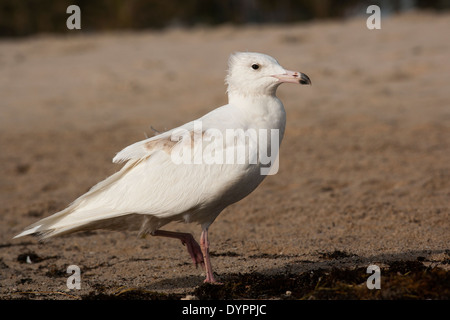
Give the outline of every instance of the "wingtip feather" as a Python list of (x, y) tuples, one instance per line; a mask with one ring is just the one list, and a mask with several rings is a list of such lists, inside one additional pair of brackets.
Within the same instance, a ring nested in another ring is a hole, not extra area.
[(13, 239), (14, 239), (25, 236), (34, 234), (35, 233), (36, 233), (41, 226), (42, 225), (39, 225), (32, 228), (25, 230), (22, 232), (13, 237)]

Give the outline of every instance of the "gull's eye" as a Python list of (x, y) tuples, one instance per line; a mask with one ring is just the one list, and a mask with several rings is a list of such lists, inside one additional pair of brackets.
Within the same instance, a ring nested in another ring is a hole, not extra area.
[(252, 69), (256, 70), (260, 68), (259, 64), (254, 64), (250, 67), (252, 67)]

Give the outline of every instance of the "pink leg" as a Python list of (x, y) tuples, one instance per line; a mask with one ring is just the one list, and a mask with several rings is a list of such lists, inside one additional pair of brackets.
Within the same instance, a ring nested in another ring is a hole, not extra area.
[(201, 248), (200, 247), (191, 234), (187, 233), (174, 232), (161, 230), (157, 230), (151, 233), (152, 236), (160, 236), (179, 239), (184, 246), (185, 244), (195, 266), (198, 267), (199, 263), (203, 268), (204, 264), (204, 260)]
[(206, 278), (203, 282), (221, 284), (215, 280), (212, 269), (209, 254), (209, 249), (208, 232), (208, 228), (204, 228), (202, 232), (201, 237), (200, 244), (204, 259), (206, 274)]

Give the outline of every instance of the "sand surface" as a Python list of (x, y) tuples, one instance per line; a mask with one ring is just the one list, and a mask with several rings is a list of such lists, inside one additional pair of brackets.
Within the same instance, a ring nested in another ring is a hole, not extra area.
[[(382, 268), (393, 261), (416, 260), (448, 269), (450, 250), (450, 44), (446, 35), (450, 27), (450, 15), (411, 13), (383, 19), (381, 30), (368, 31), (365, 19), (280, 26), (221, 27), (212, 29), (172, 30), (161, 32), (118, 33), (57, 36), (44, 35), (27, 39), (0, 40), (0, 298), (72, 299), (99, 293), (111, 294), (128, 287), (163, 293), (189, 294), (203, 282), (204, 272), (192, 266), (185, 248), (176, 240), (153, 237), (138, 239), (137, 233), (99, 231), (69, 235), (43, 244), (31, 237), (12, 240), (13, 236), (32, 223), (62, 209), (96, 183), (119, 169), (110, 159), (125, 146), (153, 134), (150, 126), (162, 131), (195, 119), (212, 109), (227, 103), (224, 80), (229, 53), (236, 51), (256, 51), (275, 56), (285, 68), (305, 72), (312, 80), (313, 86), (282, 85), (277, 92), (287, 111), (287, 128), (280, 155), (280, 169), (277, 175), (268, 177), (253, 194), (222, 212), (210, 229), (212, 263), (218, 279), (224, 281), (240, 274), (275, 275), (289, 273), (297, 274), (321, 268), (354, 268), (377, 264)], [(68, 265), (78, 265), (81, 270), (81, 290), (67, 291)], [(198, 240), (201, 229), (196, 225), (172, 224), (165, 229), (192, 232)]]

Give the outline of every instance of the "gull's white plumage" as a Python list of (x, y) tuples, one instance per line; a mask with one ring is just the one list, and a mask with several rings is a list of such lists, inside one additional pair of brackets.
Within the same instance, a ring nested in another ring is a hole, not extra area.
[[(77, 199), (67, 208), (30, 226), (16, 237), (37, 233), (43, 239), (82, 230), (103, 228), (121, 230), (139, 230), (141, 234), (149, 233), (155, 235), (175, 237), (193, 246), (189, 253), (196, 264), (205, 262), (207, 277), (205, 281), (215, 282), (209, 263), (207, 233), (208, 228), (220, 212), (229, 205), (242, 199), (255, 189), (265, 177), (260, 171), (261, 164), (177, 164), (172, 161), (170, 153), (174, 145), (171, 137), (175, 130), (184, 129), (189, 132), (194, 132), (194, 120), (180, 127), (128, 146), (116, 155), (112, 162), (118, 163), (126, 162), (121, 170), (93, 187), (88, 192)], [(283, 82), (310, 83), (309, 78), (304, 74), (288, 71), (282, 68), (275, 59), (263, 54), (246, 52), (232, 54), (229, 61), (229, 70), (227, 78), (229, 103), (210, 112), (197, 120), (202, 122), (203, 142), (211, 128), (224, 133), (228, 129), (277, 129), (280, 133), (278, 143), (282, 140), (286, 123), (284, 107), (275, 94), (277, 86)], [(199, 257), (198, 246), (193, 239), (186, 238), (184, 234), (176, 234), (157, 230), (171, 221), (197, 222), (203, 227), (201, 246), (203, 257)]]

